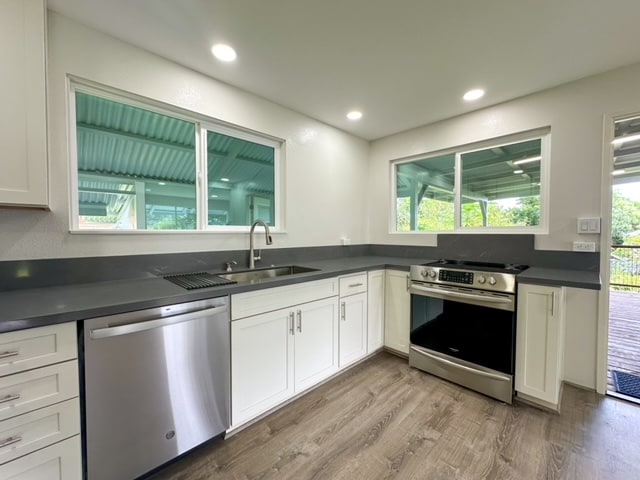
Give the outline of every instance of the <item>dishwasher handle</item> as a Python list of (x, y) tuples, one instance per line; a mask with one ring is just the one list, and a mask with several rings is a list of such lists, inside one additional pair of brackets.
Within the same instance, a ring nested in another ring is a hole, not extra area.
[(90, 336), (93, 339), (100, 339), (129, 334), (195, 320), (202, 317), (224, 313), (228, 311), (227, 305), (225, 305), (215, 307), (172, 316), (163, 318), (158, 318), (150, 320), (91, 329)]

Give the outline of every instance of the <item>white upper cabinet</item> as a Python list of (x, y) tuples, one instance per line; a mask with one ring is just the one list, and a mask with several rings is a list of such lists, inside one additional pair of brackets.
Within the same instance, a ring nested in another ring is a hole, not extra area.
[(45, 34), (46, 10), (44, 0), (3, 0), (0, 4), (0, 103), (0, 169), (0, 205), (42, 207), (48, 207), (48, 174), (46, 117)]

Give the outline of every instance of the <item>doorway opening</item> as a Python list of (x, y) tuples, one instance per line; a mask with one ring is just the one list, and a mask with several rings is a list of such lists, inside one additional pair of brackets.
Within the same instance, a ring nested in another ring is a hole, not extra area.
[(616, 121), (614, 131), (611, 212), (611, 249), (609, 253), (609, 309), (607, 393), (627, 399), (640, 404), (640, 116)]

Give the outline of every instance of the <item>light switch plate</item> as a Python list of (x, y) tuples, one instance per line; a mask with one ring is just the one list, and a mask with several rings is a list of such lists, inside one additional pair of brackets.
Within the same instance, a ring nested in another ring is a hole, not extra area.
[(601, 230), (600, 227), (600, 218), (596, 217), (589, 218), (578, 218), (577, 223), (577, 233), (582, 234), (599, 234)]

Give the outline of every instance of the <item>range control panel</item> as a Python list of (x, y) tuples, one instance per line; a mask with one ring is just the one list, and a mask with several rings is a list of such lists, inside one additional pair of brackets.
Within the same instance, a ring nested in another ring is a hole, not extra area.
[(410, 267), (410, 278), (412, 282), (419, 282), (423, 284), (433, 283), (431, 284), (457, 285), (472, 288), (497, 292), (514, 293), (516, 284), (514, 274), (508, 273), (464, 270), (420, 265), (416, 265)]
[(441, 269), (438, 273), (438, 279), (441, 281), (473, 285), (474, 281), (474, 273), (466, 271), (446, 270)]

